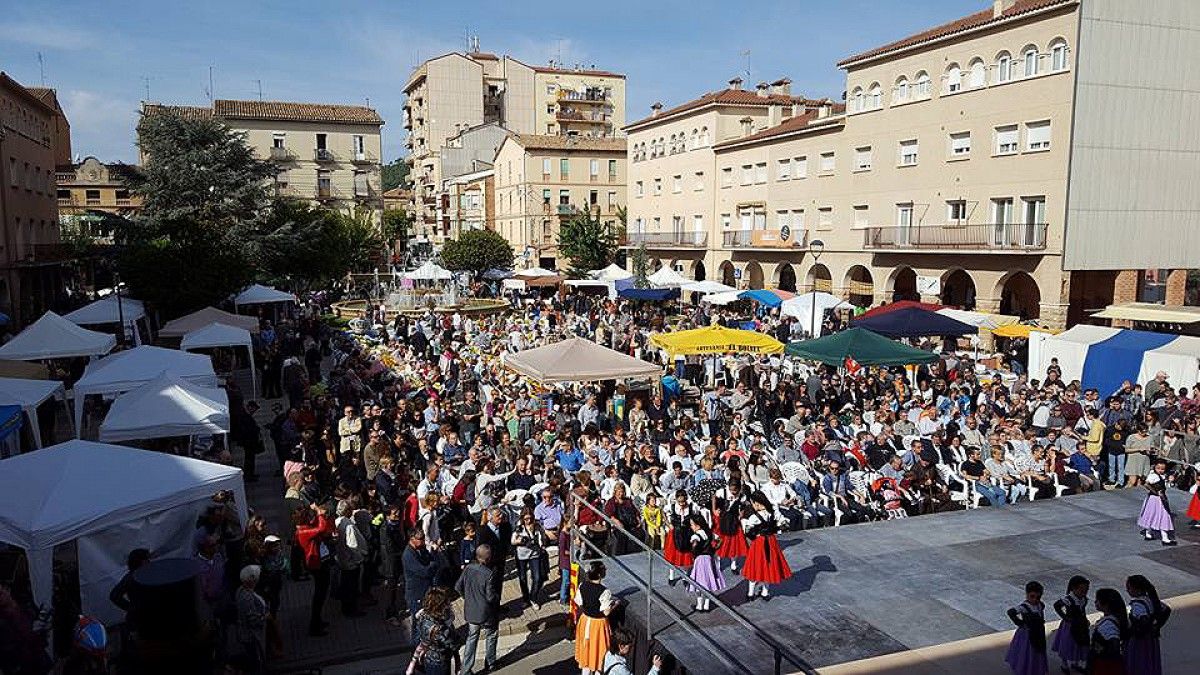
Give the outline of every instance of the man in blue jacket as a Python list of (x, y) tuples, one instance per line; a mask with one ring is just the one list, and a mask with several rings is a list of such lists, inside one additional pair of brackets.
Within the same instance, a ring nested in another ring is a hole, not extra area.
[[(429, 549), (426, 545), (424, 532), (417, 527), (410, 533), (409, 542), (402, 555), (405, 586), (405, 598), (408, 608), (410, 619), (414, 628), (416, 624), (414, 619), (421, 606), (421, 602), (428, 591), (435, 583), (443, 567), (443, 559), (440, 553)], [(416, 638), (415, 631), (412, 638), (415, 644)]]

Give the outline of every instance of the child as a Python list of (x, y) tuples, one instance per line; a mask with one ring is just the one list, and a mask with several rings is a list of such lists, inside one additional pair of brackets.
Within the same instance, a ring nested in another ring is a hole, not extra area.
[[(690, 549), (694, 557), (691, 578), (694, 586), (703, 588), (715, 595), (722, 593), (726, 588), (726, 582), (720, 568), (718, 560), (714, 555), (716, 544), (706, 522), (702, 516), (695, 514), (688, 520), (692, 533), (690, 540)], [(697, 589), (697, 611), (710, 611), (712, 601)]]
[(1133, 575), (1127, 578), (1126, 589), (1131, 597), (1129, 611), (1130, 634), (1126, 647), (1125, 660), (1126, 672), (1130, 675), (1162, 675), (1163, 669), (1159, 640), (1161, 629), (1171, 615), (1171, 608), (1159, 600), (1156, 588), (1144, 575)]
[(663, 513), (658, 503), (658, 495), (652, 492), (646, 496), (646, 502), (642, 510), (642, 517), (645, 524), (647, 536), (647, 544), (654, 549), (661, 549), (663, 545)]
[(475, 552), (477, 544), (476, 539), (476, 524), (469, 520), (463, 523), (463, 538), (459, 545), (459, 554), (457, 562), (459, 567), (463, 568), (475, 559)]
[(1089, 655), (1090, 674), (1095, 675), (1122, 675), (1126, 672), (1123, 651), (1124, 640), (1129, 631), (1128, 621), (1125, 603), (1119, 591), (1111, 588), (1102, 588), (1096, 593), (1095, 600), (1096, 606), (1104, 615), (1093, 625)]
[(1062, 621), (1056, 632), (1052, 650), (1060, 657), (1062, 673), (1069, 673), (1072, 669), (1082, 672), (1086, 670), (1089, 642), (1089, 622), (1087, 617), (1088, 591), (1091, 583), (1084, 577), (1077, 575), (1071, 578), (1068, 584), (1067, 594), (1053, 604), (1053, 608)]
[(676, 567), (686, 568), (691, 566), (693, 559), (690, 549), (690, 536), (691, 532), (688, 522), (696, 510), (689, 500), (687, 492), (680, 488), (675, 494), (675, 502), (670, 506), (667, 514), (670, 526), (666, 536), (663, 555), (666, 560), (673, 565), (668, 574), (668, 582), (673, 585), (677, 579)]
[(1144, 485), (1148, 492), (1137, 522), (1145, 539), (1151, 542), (1154, 538), (1153, 532), (1157, 531), (1161, 537), (1163, 546), (1175, 546), (1173, 517), (1169, 510), (1169, 505), (1167, 501), (1165, 476), (1167, 464), (1164, 460), (1158, 460), (1145, 480)]
[(1200, 462), (1198, 462), (1195, 467), (1197, 474), (1197, 479), (1190, 488), (1192, 495), (1186, 514), (1190, 521), (1190, 527), (1193, 529), (1200, 529), (1200, 489)]
[(1044, 590), (1038, 581), (1030, 581), (1025, 586), (1026, 598), (1022, 603), (1008, 610), (1007, 615), (1017, 627), (1004, 660), (1016, 675), (1046, 675), (1048, 671), (1048, 662), (1046, 648), (1044, 605), (1041, 600)]
[(780, 530), (773, 506), (761, 490), (757, 490), (751, 495), (749, 506), (743, 506), (742, 530), (751, 542), (742, 576), (749, 581), (748, 590), (748, 600), (754, 600), (756, 584), (760, 586), (761, 596), (765, 601), (769, 600), (768, 584), (777, 584), (790, 577), (792, 572), (780, 549), (775, 535)]
[(714, 496), (714, 513), (717, 525), (716, 529), (720, 539), (720, 546), (716, 553), (718, 558), (731, 560), (731, 572), (737, 573), (739, 558), (743, 558), (748, 554), (749, 548), (741, 524), (741, 509), (747, 502), (740, 480), (731, 478), (727, 486)]

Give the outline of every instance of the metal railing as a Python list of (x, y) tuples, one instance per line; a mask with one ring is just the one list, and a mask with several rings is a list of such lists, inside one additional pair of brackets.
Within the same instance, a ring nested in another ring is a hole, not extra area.
[(646, 596), (646, 624), (648, 634), (652, 631), (651, 618), (656, 604), (671, 618), (671, 622), (652, 632), (660, 633), (673, 625), (679, 625), (691, 637), (702, 645), (729, 670), (754, 675), (760, 675), (763, 671), (762, 667), (752, 668), (740, 662), (704, 630), (694, 625), (653, 587), (653, 573), (656, 562), (668, 566), (694, 590), (702, 594), (714, 607), (746, 630), (748, 634), (764, 643), (773, 653), (773, 672), (778, 675), (784, 672), (782, 665), (785, 660), (791, 666), (787, 672), (798, 672), (807, 675), (817, 675), (817, 671), (791, 649), (752, 623), (714, 594), (702, 587), (690, 583), (688, 571), (675, 566), (659, 553), (622, 527), (620, 523), (573, 492), (569, 497), (577, 517), (580, 507), (586, 508), (609, 525), (609, 536), (619, 535), (625, 537), (646, 553), (647, 572), (645, 581), (620, 558), (609, 555), (587, 539), (586, 534), (578, 528), (578, 517), (572, 518), (571, 533), (571, 559), (573, 563), (582, 563), (577, 554), (579, 545), (621, 568)]
[(330, 150), (326, 148), (318, 148), (314, 150), (314, 155), (315, 161), (322, 162), (332, 162), (336, 160), (334, 153)]
[(289, 149), (285, 147), (271, 146), (269, 150), (271, 160), (284, 161), (292, 159), (293, 155)]
[(807, 231), (788, 228), (773, 229), (737, 230), (725, 231), (722, 236), (722, 243), (725, 248), (787, 248), (802, 247), (806, 245)]
[(940, 226), (888, 226), (870, 227), (864, 230), (864, 248), (872, 250), (889, 249), (901, 250), (912, 249), (967, 251), (1028, 250), (1041, 250), (1046, 248), (1048, 223), (951, 224)]
[(626, 245), (669, 246), (703, 248), (707, 243), (707, 232), (701, 231), (693, 231), (691, 232), (629, 232), (626, 236)]

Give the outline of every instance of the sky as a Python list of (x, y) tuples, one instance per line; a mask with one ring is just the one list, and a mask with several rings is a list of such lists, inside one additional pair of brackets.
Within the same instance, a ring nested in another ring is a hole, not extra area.
[(436, 55), (467, 48), (467, 35), (478, 37), (481, 50), (514, 57), (535, 65), (553, 59), (627, 74), (627, 120), (644, 118), (655, 100), (671, 106), (724, 86), (735, 74), (752, 83), (790, 77), (794, 94), (841, 99), (845, 74), (834, 65), (844, 57), (991, 6), (989, 0), (816, 0), (717, 2), (709, 0), (571, 1), (532, 0), (452, 2), (270, 0), (183, 2), (28, 0), (10, 4), (0, 16), (0, 68), (22, 84), (55, 86), (72, 127), (73, 153), (109, 161), (135, 161), (134, 127), (140, 102), (207, 105), (210, 67), (213, 98), (256, 99), (274, 100), (372, 105), (382, 116), (385, 161), (403, 154), (402, 87), (416, 63)]

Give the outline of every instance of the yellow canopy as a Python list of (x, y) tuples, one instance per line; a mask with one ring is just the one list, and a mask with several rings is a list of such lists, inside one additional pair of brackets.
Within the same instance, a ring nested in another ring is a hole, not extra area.
[(1055, 334), (1061, 331), (1059, 331), (1048, 328), (1027, 325), (1025, 324), (1014, 323), (995, 328), (992, 332), (996, 337), (1013, 338), (1028, 338), (1031, 332), (1045, 332)]
[(761, 353), (766, 354), (779, 353), (784, 350), (784, 344), (766, 334), (754, 331), (731, 329), (720, 326), (708, 327), (678, 332), (654, 334), (651, 338), (651, 343), (665, 350), (671, 355), (708, 354), (733, 352), (738, 353)]

